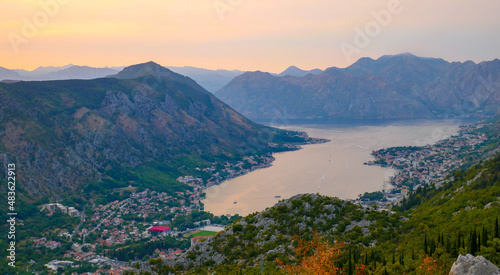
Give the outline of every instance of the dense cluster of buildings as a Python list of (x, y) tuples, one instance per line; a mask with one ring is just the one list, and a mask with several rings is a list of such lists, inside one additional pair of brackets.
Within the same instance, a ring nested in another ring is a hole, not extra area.
[(398, 201), (406, 196), (412, 191), (423, 185), (432, 184), (444, 180), (451, 172), (464, 166), (466, 162), (463, 157), (474, 151), (487, 139), (486, 135), (475, 130), (484, 126), (483, 124), (473, 124), (471, 125), (461, 126), (458, 135), (440, 141), (433, 145), (428, 145), (421, 147), (406, 147), (388, 148), (375, 151), (371, 153), (375, 157), (375, 161), (368, 162), (367, 165), (381, 165), (393, 168), (397, 170), (396, 175), (387, 182), (392, 189), (390, 193), (385, 193), (383, 201), (373, 202), (369, 202), (370, 205), (377, 203), (382, 206)]
[[(269, 167), (274, 159), (270, 153), (258, 157), (246, 156), (240, 162), (220, 164), (215, 163), (209, 167), (195, 169), (211, 174), (210, 178), (206, 182), (201, 178), (190, 175), (180, 176), (177, 180), (193, 188), (173, 194), (145, 189), (144, 191), (131, 193), (128, 198), (114, 201), (104, 205), (93, 205), (90, 218), (86, 218), (79, 231), (78, 235), (84, 243), (80, 246), (74, 243), (73, 250), (67, 251), (64, 256), (75, 261), (85, 261), (93, 263), (101, 262), (112, 266), (111, 270), (101, 270), (101, 274), (119, 274), (130, 267), (125, 264), (112, 264), (113, 260), (100, 256), (95, 253), (99, 246), (106, 250), (115, 245), (124, 244), (128, 241), (138, 242), (144, 239), (156, 240), (166, 235), (179, 236), (195, 232), (195, 228), (182, 231), (175, 227), (170, 227), (171, 220), (182, 215), (187, 215), (194, 210), (200, 210), (200, 201), (205, 188), (214, 185), (218, 184), (227, 179), (239, 176), (261, 168)], [(58, 209), (71, 216), (77, 216), (81, 214), (74, 208), (57, 203), (45, 204), (42, 208), (52, 212)], [(211, 220), (204, 220), (193, 223), (199, 229), (217, 232), (223, 230), (223, 226), (211, 225), (209, 230), (202, 226), (211, 224)], [(170, 249), (166, 251), (157, 251), (157, 256), (165, 259), (169, 259), (180, 256), (183, 251)], [(53, 261), (46, 266), (50, 269), (67, 266), (74, 266), (72, 261)], [(211, 236), (192, 237), (192, 243), (203, 241)], [(156, 217), (169, 215), (169, 220), (156, 220)], [(42, 245), (47, 244), (46, 240), (38, 240), (37, 244)], [(122, 189), (137, 189), (131, 186)], [(82, 251), (82, 247), (86, 247), (86, 252)], [(151, 222), (152, 217), (155, 221)]]
[(51, 215), (54, 211), (59, 210), (64, 213), (67, 214), (72, 217), (76, 217), (80, 215), (79, 211), (73, 207), (71, 207), (65, 206), (59, 203), (50, 203), (42, 206), (42, 210), (46, 209), (49, 213)]

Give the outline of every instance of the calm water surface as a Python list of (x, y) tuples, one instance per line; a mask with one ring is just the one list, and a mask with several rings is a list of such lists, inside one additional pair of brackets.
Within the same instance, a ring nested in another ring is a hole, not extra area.
[(317, 193), (347, 199), (355, 199), (360, 193), (382, 190), (384, 182), (396, 172), (390, 168), (362, 165), (373, 158), (370, 154), (373, 150), (389, 147), (432, 144), (457, 133), (459, 124), (453, 121), (436, 120), (430, 121), (407, 121), (389, 122), (383, 125), (354, 126), (338, 125), (295, 125), (279, 126), (280, 128), (307, 132), (309, 136), (330, 139), (328, 143), (303, 146), (303, 150), (273, 154), (276, 159), (271, 167), (254, 171), (245, 175), (224, 182), (220, 185), (206, 189), (207, 198), (203, 201), (206, 210), (217, 215), (230, 214), (246, 215), (270, 207), (280, 200), (304, 193)]

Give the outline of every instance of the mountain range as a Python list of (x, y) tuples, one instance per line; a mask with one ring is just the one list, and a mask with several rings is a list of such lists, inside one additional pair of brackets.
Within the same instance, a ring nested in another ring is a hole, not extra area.
[[(270, 141), (261, 137), (278, 130), (257, 124), (240, 115), (188, 77), (173, 72), (152, 62), (127, 67), (114, 76), (89, 80), (25, 81), (10, 83), (0, 83), (0, 163), (3, 168), (9, 163), (17, 163), (20, 168), (18, 180), (23, 182), (20, 193), (37, 197), (65, 192), (75, 192), (91, 181), (100, 181), (110, 169), (128, 167), (132, 168), (144, 164), (154, 162), (166, 165), (174, 160), (185, 157), (191, 161), (196, 158), (219, 156), (229, 158), (239, 155), (266, 150)], [(2, 169), (0, 174), (4, 174), (6, 170)]]
[(442, 59), (417, 57), (409, 53), (383, 56), (376, 60), (369, 58), (362, 58), (347, 68), (331, 67), (318, 74), (308, 74), (304, 76), (278, 76), (258, 71), (245, 73), (235, 78), (223, 88), (215, 93), (220, 98), (239, 112), (252, 119), (264, 120), (278, 117), (293, 119), (320, 119), (343, 118), (367, 119), (421, 118), (464, 116), (484, 116), (498, 113), (500, 95), (497, 91), (500, 84), (500, 60), (494, 60), (477, 64), (471, 61), (463, 62), (448, 62)]
[[(85, 66), (79, 66), (71, 64), (58, 67), (53, 66), (43, 67), (39, 67), (31, 71), (20, 69), (11, 70), (0, 67), (0, 81), (4, 80), (11, 81), (20, 80), (29, 81), (83, 79), (91, 79), (104, 77), (116, 74), (126, 67), (108, 67), (100, 68)], [(177, 73), (188, 76), (197, 82), (207, 90), (213, 93), (221, 89), (235, 77), (244, 73), (244, 71), (236, 70), (221, 70), (223, 69), (212, 70), (188, 66), (181, 67), (169, 66), (165, 67)], [(304, 76), (308, 74), (318, 74), (322, 72), (320, 69), (314, 69), (309, 71), (303, 70), (295, 66), (289, 66), (286, 70), (279, 74), (273, 74), (280, 76)]]
[[(11, 70), (0, 67), (0, 81), (20, 81), (18, 80), (29, 81), (58, 80), (79, 79), (94, 79), (114, 75), (121, 71), (125, 67), (108, 67), (100, 68), (85, 66), (79, 66), (71, 64), (65, 66), (57, 67), (52, 66), (48, 67), (39, 67), (34, 70), (30, 71), (19, 69)], [(179, 67), (167, 66), (167, 68), (177, 73), (188, 76), (193, 79), (210, 92), (214, 92), (220, 89), (235, 77), (245, 72), (237, 70), (211, 70), (187, 66), (183, 67)]]

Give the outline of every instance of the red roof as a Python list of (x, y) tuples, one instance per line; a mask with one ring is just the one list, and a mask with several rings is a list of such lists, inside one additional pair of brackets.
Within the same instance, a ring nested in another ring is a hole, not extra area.
[(147, 230), (150, 231), (159, 232), (163, 232), (167, 231), (171, 229), (171, 227), (161, 226), (154, 226)]

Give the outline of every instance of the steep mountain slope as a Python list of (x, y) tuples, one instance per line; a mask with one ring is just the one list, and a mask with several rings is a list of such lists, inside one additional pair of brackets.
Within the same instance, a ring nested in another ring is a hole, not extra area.
[(263, 119), (273, 119), (277, 113), (286, 118), (303, 118), (307, 119), (337, 117), (352, 118), (412, 118), (417, 117), (428, 118), (434, 115), (422, 103), (402, 95), (396, 91), (388, 88), (389, 84), (379, 77), (363, 76), (354, 76), (337, 69), (329, 69), (318, 75), (309, 75), (301, 78), (293, 77), (287, 77), (277, 78), (267, 73), (257, 72), (249, 72), (237, 77), (221, 90), (216, 95), (241, 113), (250, 118)]
[[(108, 170), (117, 167), (133, 167), (150, 162), (168, 163), (181, 157), (223, 156), (228, 157), (267, 150), (275, 130), (254, 123), (237, 113), (189, 78), (175, 73), (154, 63), (150, 62), (128, 67), (114, 77), (89, 80), (75, 80), (32, 82), (22, 82), (0, 85), (0, 163), (3, 168), (10, 162), (17, 163), (21, 194), (36, 196), (79, 190), (88, 181), (97, 180), (106, 175)], [(6, 170), (2, 169), (0, 173), (4, 179)]]
[(441, 59), (429, 58), (421, 58), (408, 53), (392, 56), (383, 56), (378, 59), (362, 58), (349, 67), (342, 69), (332, 67), (317, 75), (308, 75), (301, 77), (278, 77), (259, 72), (247, 73), (235, 78), (227, 85), (215, 94), (245, 116), (256, 119), (271, 119), (278, 113), (285, 118), (300, 118), (304, 119), (325, 118), (428, 118), (438, 116), (479, 116), (496, 114), (499, 109), (498, 86), (500, 82), (500, 60), (496, 59), (492, 61), (476, 64), (470, 61), (463, 63), (456, 62), (450, 63)]

